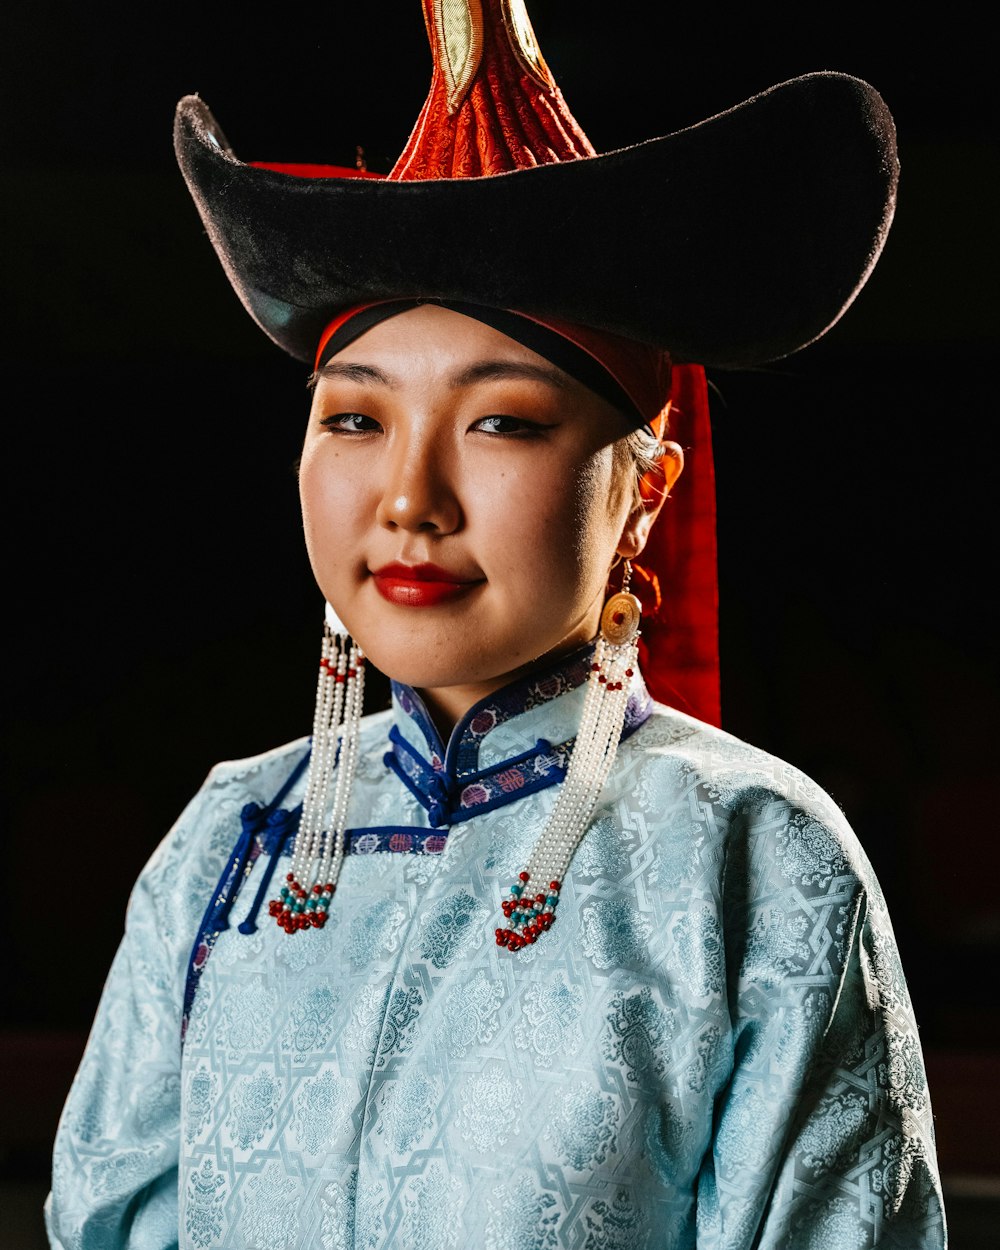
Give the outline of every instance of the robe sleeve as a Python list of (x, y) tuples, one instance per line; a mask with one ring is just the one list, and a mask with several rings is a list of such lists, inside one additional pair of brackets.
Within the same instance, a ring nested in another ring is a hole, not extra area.
[(754, 800), (738, 821), (725, 866), (723, 898), (728, 993), (733, 1032), (732, 1076), (717, 1100), (711, 1148), (704, 1160), (698, 1186), (698, 1248), (704, 1250), (860, 1250), (894, 1247), (904, 1250), (942, 1250), (946, 1242), (930, 1105), (917, 1029), (883, 895), (866, 857), (833, 802), (822, 795), (818, 802), (798, 806), (773, 797)]
[(124, 936), (111, 968), (82, 1061), (61, 1116), (54, 1148), (51, 1192), (44, 1208), (50, 1245), (57, 1250), (167, 1250), (178, 1245), (178, 1164), (180, 1140), (180, 1031), (186, 968), (199, 920), (218, 874), (219, 853), (212, 854), (211, 828), (218, 823), (218, 779), (213, 773), (141, 873), (129, 900)]

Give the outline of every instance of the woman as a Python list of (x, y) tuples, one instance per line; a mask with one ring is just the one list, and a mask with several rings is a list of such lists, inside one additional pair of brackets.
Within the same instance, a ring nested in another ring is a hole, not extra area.
[[(451, 28), (458, 6), (425, 8), (437, 65), (428, 103), (390, 184), (242, 166), (199, 101), (181, 102), (180, 161), (234, 285), (268, 334), (316, 367), (300, 480), (309, 558), (329, 611), (312, 736), (255, 759), (218, 766), (140, 878), (97, 1022), (59, 1130), (48, 1219), (54, 1246), (943, 1246), (931, 1117), (915, 1028), (879, 885), (839, 809), (808, 777), (714, 728), (712, 558), (702, 375), (668, 358), (746, 364), (802, 347), (839, 316), (874, 263), (890, 216), (895, 170), (877, 95), (850, 79), (797, 80), (704, 127), (613, 158), (592, 158), (544, 67), (517, 6), (496, 3)], [(659, 160), (705, 195), (725, 151), (727, 179), (756, 178), (744, 226), (767, 265), (758, 270), (712, 212), (671, 204), (666, 231), (640, 190)], [(626, 204), (644, 264), (571, 264)], [(392, 710), (360, 719), (366, 658), (394, 679)], [(800, 128), (821, 116), (849, 127), (851, 140), (816, 158)], [(656, 581), (663, 570), (667, 644), (650, 620)], [(673, 706), (651, 700), (636, 656), (641, 629), (644, 670)], [(809, 199), (809, 227), (790, 237)]]

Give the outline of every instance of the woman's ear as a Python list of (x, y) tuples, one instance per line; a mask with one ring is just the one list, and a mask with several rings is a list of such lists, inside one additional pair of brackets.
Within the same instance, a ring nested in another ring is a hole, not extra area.
[(632, 508), (626, 520), (617, 550), (619, 555), (630, 560), (636, 559), (644, 549), (651, 527), (683, 468), (684, 457), (682, 448), (676, 442), (663, 442), (663, 455), (642, 477), (639, 487), (641, 501)]

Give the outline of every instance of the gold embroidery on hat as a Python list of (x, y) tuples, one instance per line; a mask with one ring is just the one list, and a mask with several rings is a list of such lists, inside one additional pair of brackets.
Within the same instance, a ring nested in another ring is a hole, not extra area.
[(480, 0), (434, 0), (434, 32), (437, 43), (438, 59), (447, 83), (447, 105), (450, 115), (458, 110), (479, 67), (483, 45), (483, 18)]
[(501, 10), (512, 49), (524, 67), (544, 89), (551, 90), (555, 87), (554, 79), (542, 55), (526, 9), (524, 0), (501, 0)]

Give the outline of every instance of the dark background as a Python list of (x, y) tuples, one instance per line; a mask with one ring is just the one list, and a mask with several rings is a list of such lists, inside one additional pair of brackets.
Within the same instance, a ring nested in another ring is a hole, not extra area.
[[(387, 171), (403, 146), (429, 83), (429, 59), (417, 0), (253, 12), (236, 5), (23, 4), (7, 15), (2, 46), (3, 380), (8, 550), (7, 597), (4, 905), (0, 930), (7, 962), (2, 1043), (12, 1102), (0, 1158), (5, 1175), (41, 1183), (53, 1127), (120, 933), (129, 885), (213, 762), (256, 752), (308, 731), (322, 609), (302, 548), (293, 466), (306, 413), (305, 370), (267, 342), (231, 293), (172, 159), (172, 106), (187, 91), (205, 97), (240, 158), (353, 164), (360, 144), (372, 170)], [(856, 4), (685, 8), (531, 0), (535, 33), (570, 105), (599, 151), (686, 127), (786, 78), (817, 69), (847, 70), (876, 84), (897, 119), (902, 169), (898, 213), (882, 259), (852, 309), (819, 344), (757, 373), (712, 374), (718, 480), (724, 727), (804, 767), (843, 804), (878, 871), (890, 903), (927, 1053), (944, 1170), (960, 1195), (1000, 1170), (985, 1128), (1000, 1083), (996, 818), (995, 516), (998, 504), (995, 398), (998, 172), (987, 34), (959, 4), (921, 25), (912, 9)]]

